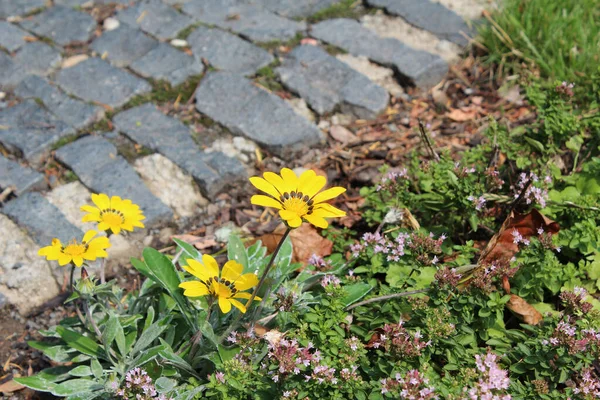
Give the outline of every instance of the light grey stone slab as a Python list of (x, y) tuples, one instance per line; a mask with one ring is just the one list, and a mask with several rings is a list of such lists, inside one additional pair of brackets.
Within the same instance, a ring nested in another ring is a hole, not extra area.
[(306, 24), (288, 19), (275, 14), (260, 6), (243, 0), (192, 0), (182, 6), (183, 11), (199, 22), (220, 27), (237, 33), (255, 42), (286, 41), (292, 39), (298, 34), (306, 30)]
[(24, 194), (9, 202), (3, 207), (2, 212), (26, 230), (38, 245), (43, 246), (47, 246), (51, 244), (53, 238), (59, 238), (61, 242), (66, 243), (74, 239), (81, 240), (83, 235), (82, 231), (70, 223), (62, 213), (44, 197), (40, 194), (36, 192), (30, 192)]
[(113, 119), (116, 129), (128, 136), (134, 141), (161, 153), (195, 178), (204, 193), (209, 197), (213, 197), (226, 187), (246, 178), (246, 172), (244, 167), (238, 159), (231, 158), (220, 152), (208, 154), (200, 150), (192, 138), (188, 127), (178, 120), (165, 115), (157, 109), (155, 105), (148, 103), (117, 114)]
[(20, 24), (23, 28), (36, 33), (37, 35), (47, 37), (51, 39), (56, 43), (62, 46), (75, 42), (87, 42), (91, 37), (96, 27), (96, 21), (89, 15), (85, 13), (66, 6), (54, 6), (28, 19), (23, 20)]
[(188, 36), (187, 40), (191, 47), (194, 55), (199, 59), (205, 58), (211, 65), (220, 70), (235, 72), (246, 76), (254, 74), (257, 70), (270, 64), (274, 59), (272, 55), (267, 51), (223, 30), (203, 27), (199, 27)]
[(203, 73), (204, 67), (200, 61), (194, 57), (188, 55), (165, 43), (161, 43), (156, 47), (144, 56), (136, 61), (130, 66), (133, 71), (146, 78), (151, 78), (157, 80), (163, 80), (168, 81), (173, 87), (186, 81), (189, 77)]
[(42, 78), (37, 76), (30, 75), (21, 81), (14, 91), (16, 95), (23, 98), (39, 98), (49, 110), (58, 117), (78, 130), (83, 128), (103, 118), (105, 113), (102, 107), (97, 106), (85, 103), (69, 96)]
[(310, 16), (329, 7), (341, 1), (342, 0), (256, 0), (255, 3), (259, 4), (271, 11), (285, 17), (292, 18), (302, 18)]
[(27, 75), (27, 72), (25, 71), (13, 61), (12, 57), (0, 50), (0, 90), (6, 91), (11, 90)]
[(61, 138), (76, 133), (72, 127), (38, 104), (33, 100), (26, 100), (12, 107), (0, 110), (0, 123), (3, 127), (0, 131), (0, 142), (11, 151), (20, 154), (30, 162), (35, 163), (39, 162), (42, 156), (49, 151), (52, 145)]
[(321, 131), (313, 124), (298, 114), (280, 98), (255, 86), (252, 82), (237, 74), (225, 72), (210, 72), (201, 82), (196, 94), (196, 109), (210, 118), (223, 125), (236, 134), (243, 135), (280, 154), (288, 153), (319, 142), (324, 138)]
[(120, 21), (135, 27), (138, 27), (144, 31), (160, 39), (165, 40), (174, 38), (181, 31), (194, 23), (192, 18), (179, 12), (174, 8), (163, 3), (159, 0), (143, 0), (135, 5), (118, 12), (116, 16)]
[(443, 78), (448, 69), (447, 63), (440, 57), (424, 51), (416, 50), (393, 38), (382, 38), (361, 25), (357, 21), (349, 19), (333, 19), (324, 21), (312, 26), (311, 31), (311, 36), (341, 48), (354, 55), (365, 56), (378, 63), (395, 69), (397, 73), (401, 75), (407, 83), (426, 89), (433, 87)]
[(2, 0), (0, 3), (0, 18), (6, 18), (12, 16), (21, 16), (29, 13), (41, 8), (45, 7), (47, 1), (43, 0)]
[(11, 186), (15, 188), (15, 194), (19, 196), (24, 193), (31, 190), (41, 190), (46, 189), (47, 185), (43, 175), (33, 169), (23, 166), (17, 162), (8, 159), (0, 155), (0, 188), (5, 189)]
[(110, 196), (118, 196), (129, 199), (140, 206), (146, 218), (143, 222), (147, 227), (168, 221), (173, 215), (171, 210), (151, 193), (139, 176), (123, 157), (119, 156), (116, 147), (102, 137), (96, 136), (87, 136), (60, 148), (56, 152), (56, 157), (63, 163), (69, 166), (77, 175), (84, 184), (93, 191), (100, 193), (105, 193)]
[(448, 40), (462, 46), (468, 45), (468, 39), (464, 36), (472, 34), (471, 30), (465, 22), (458, 14), (439, 3), (429, 0), (367, 0), (367, 3), (372, 6), (384, 8), (388, 13), (402, 17), (409, 23), (417, 27), (428, 31), (443, 39)]
[(98, 58), (91, 58), (77, 64), (70, 68), (64, 69), (58, 72), (56, 80), (60, 87), (68, 93), (72, 94), (88, 102), (95, 102), (107, 105), (111, 107), (118, 107), (123, 105), (133, 97), (137, 95), (149, 92), (152, 88), (146, 81), (126, 71), (117, 68)]
[(127, 25), (122, 24), (116, 29), (105, 32), (99, 37), (92, 42), (91, 47), (96, 53), (106, 59), (113, 65), (117, 67), (126, 67), (146, 54), (157, 46), (159, 42), (143, 33), (141, 30), (133, 28)]
[(60, 65), (62, 58), (59, 51), (45, 43), (38, 41), (36, 42), (28, 43), (21, 48), (13, 57), (13, 61), (24, 71), (29, 74), (33, 74), (43, 76), (47, 75)]
[(27, 43), (24, 39), (25, 36), (30, 36), (30, 34), (13, 24), (5, 21), (0, 21), (0, 46), (6, 49), (11, 52), (17, 50), (21, 47)]
[(276, 72), (284, 85), (304, 98), (311, 108), (320, 114), (331, 113), (338, 106), (342, 108), (344, 112), (354, 114), (360, 118), (373, 118), (387, 107), (389, 97), (386, 90), (370, 81), (367, 77), (361, 74), (329, 54), (319, 47), (311, 45), (301, 45), (288, 54), (281, 67), (277, 68)]

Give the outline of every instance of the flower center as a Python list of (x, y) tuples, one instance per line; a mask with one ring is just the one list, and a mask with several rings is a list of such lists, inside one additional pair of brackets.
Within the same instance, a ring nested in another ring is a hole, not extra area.
[(73, 242), (65, 247), (63, 250), (63, 254), (64, 253), (71, 256), (80, 256), (84, 254), (87, 249), (87, 245), (83, 244), (79, 244), (75, 242)]
[(106, 209), (101, 211), (100, 215), (103, 221), (104, 222), (111, 226), (115, 226), (123, 224), (125, 219), (124, 215), (121, 211), (113, 209)]
[(210, 294), (216, 297), (224, 297), (229, 298), (234, 296), (238, 291), (235, 287), (235, 283), (215, 276), (216, 277), (210, 277), (206, 283), (206, 285), (209, 290)]
[(308, 195), (305, 195), (301, 192), (297, 192), (293, 191), (290, 193), (285, 192), (281, 195), (280, 199), (283, 205), (284, 209), (289, 211), (294, 212), (301, 217), (308, 214), (309, 216), (313, 210), (313, 202)]

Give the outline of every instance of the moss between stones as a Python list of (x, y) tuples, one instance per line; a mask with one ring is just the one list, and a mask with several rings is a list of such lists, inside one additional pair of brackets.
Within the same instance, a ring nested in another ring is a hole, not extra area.
[(273, 69), (277, 67), (281, 64), (277, 59), (268, 65), (262, 68), (257, 71), (254, 78), (254, 82), (266, 88), (271, 91), (278, 91), (285, 90), (281, 84), (277, 79), (277, 77)]
[(360, 1), (354, 0), (343, 0), (338, 3), (334, 4), (327, 8), (322, 10), (307, 18), (307, 21), (312, 24), (329, 19), (342, 18), (358, 19), (364, 15), (373, 13), (377, 11), (377, 9), (363, 7)]
[(56, 150), (68, 144), (73, 142), (78, 139), (81, 135), (82, 134), (75, 133), (77, 134), (68, 135), (60, 139), (52, 145), (51, 150)]

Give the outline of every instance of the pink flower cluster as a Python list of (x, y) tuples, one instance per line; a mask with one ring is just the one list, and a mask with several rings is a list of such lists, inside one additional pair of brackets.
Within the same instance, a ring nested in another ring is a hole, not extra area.
[(507, 371), (500, 368), (496, 362), (497, 358), (495, 354), (489, 352), (483, 357), (480, 355), (476, 355), (476, 366), (480, 376), (479, 380), (475, 386), (467, 390), (469, 400), (510, 400), (511, 396), (503, 392), (508, 389), (510, 382)]
[(530, 240), (523, 237), (521, 233), (516, 229), (512, 229), (514, 230), (510, 233), (513, 237), (513, 243), (518, 245), (519, 244), (521, 243), (525, 245), (525, 246), (529, 246), (530, 242)]
[(573, 292), (566, 291), (561, 293), (559, 297), (565, 306), (567, 314), (575, 314), (578, 312), (582, 314), (586, 314), (591, 311), (593, 307), (592, 304), (584, 300), (588, 294), (584, 288), (578, 287), (574, 287)]
[(484, 207), (486, 202), (485, 198), (482, 196), (481, 196), (477, 198), (473, 196), (468, 196), (467, 199), (473, 203), (477, 211), (481, 211)]
[(565, 81), (562, 82), (562, 83), (555, 88), (556, 92), (564, 94), (568, 96), (569, 97), (573, 97), (574, 95), (573, 89), (575, 85), (574, 83), (569, 83)]
[(452, 288), (456, 287), (459, 283), (461, 278), (461, 274), (457, 273), (456, 269), (454, 268), (451, 269), (447, 267), (445, 267), (435, 272), (434, 278), (440, 287), (445, 288)]
[(597, 376), (596, 377), (592, 368), (586, 368), (581, 371), (579, 379), (567, 381), (567, 386), (571, 387), (574, 394), (582, 395), (586, 399), (595, 399), (600, 398), (600, 382)]
[(296, 339), (292, 340), (282, 339), (278, 342), (269, 342), (268, 347), (268, 351), (267, 358), (277, 365), (277, 370), (269, 372), (274, 382), (279, 382), (279, 379), (291, 374), (296, 375), (300, 374), (302, 370), (313, 365), (318, 365), (321, 360), (321, 355), (319, 350), (314, 350), (313, 346), (310, 342), (307, 347), (301, 347)]
[(325, 288), (331, 287), (335, 287), (336, 288), (340, 286), (341, 282), (339, 278), (334, 275), (328, 274), (323, 277), (320, 283)]
[(461, 166), (459, 162), (455, 162), (454, 167), (454, 171), (456, 175), (460, 178), (462, 178), (470, 174), (476, 173), (476, 169), (473, 167), (462, 167), (461, 169)]
[(151, 379), (145, 370), (138, 368), (134, 368), (126, 373), (125, 382), (125, 388), (117, 388), (116, 395), (125, 400), (133, 399), (138, 400), (168, 400), (163, 394), (159, 395)]
[(387, 378), (380, 381), (382, 387), (380, 392), (383, 394), (388, 394), (396, 398), (414, 400), (427, 400), (439, 398), (435, 394), (435, 388), (429, 385), (429, 380), (423, 376), (416, 370), (410, 370), (404, 378), (398, 372), (394, 378)]
[(382, 177), (379, 184), (376, 188), (377, 191), (394, 189), (399, 178), (400, 179), (406, 179), (408, 172), (406, 168), (403, 168), (397, 171), (391, 171)]
[(331, 269), (331, 261), (327, 260), (324, 259), (316, 254), (313, 253), (307, 262), (311, 265), (315, 266), (317, 270), (322, 271)]
[(600, 346), (600, 333), (593, 329), (584, 329), (578, 332), (577, 326), (571, 323), (571, 318), (567, 317), (566, 321), (562, 321), (558, 323), (552, 335), (549, 339), (545, 339), (541, 342), (543, 345), (557, 347), (565, 347), (569, 354), (574, 354), (587, 351), (594, 351), (599, 354)]
[[(524, 172), (520, 174), (516, 187), (513, 187), (514, 192), (514, 199), (518, 198), (522, 191), (525, 190), (524, 197), (526, 204), (533, 204), (538, 203), (542, 208), (546, 207), (546, 203), (548, 199), (548, 192), (546, 188), (548, 184), (552, 183), (552, 178), (547, 175), (541, 183), (539, 177), (532, 172), (528, 174)], [(531, 179), (531, 185), (530, 183), (526, 190), (525, 188)], [(542, 185), (545, 186), (541, 188), (535, 185)]]
[(422, 334), (418, 331), (412, 334), (404, 328), (402, 320), (397, 324), (386, 324), (383, 328), (383, 333), (374, 335), (372, 341), (370, 343), (370, 347), (377, 349), (382, 347), (388, 353), (398, 356), (409, 357), (416, 357), (420, 356), (422, 350), (431, 344), (431, 341), (426, 342), (422, 341)]
[(353, 253), (353, 257), (358, 257), (361, 253), (369, 248), (371, 248), (374, 254), (383, 254), (387, 255), (387, 261), (399, 261), (401, 256), (405, 255), (405, 246), (410, 240), (410, 235), (401, 232), (394, 240), (382, 235), (378, 232), (372, 233), (367, 232), (363, 235), (361, 243), (354, 244), (350, 248)]
[(482, 290), (487, 293), (497, 290), (494, 283), (497, 279), (505, 277), (510, 278), (515, 275), (519, 268), (511, 266), (510, 262), (502, 261), (500, 260), (488, 265), (484, 265), (473, 272), (472, 279), (469, 284)]

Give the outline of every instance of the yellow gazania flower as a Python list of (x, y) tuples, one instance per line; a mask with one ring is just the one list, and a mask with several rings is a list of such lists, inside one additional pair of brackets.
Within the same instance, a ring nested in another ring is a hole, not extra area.
[(326, 184), (326, 178), (318, 175), (312, 170), (307, 170), (298, 178), (294, 171), (284, 167), (278, 175), (272, 172), (267, 172), (263, 174), (264, 179), (259, 177), (251, 177), (250, 181), (255, 187), (271, 196), (259, 195), (252, 196), (251, 203), (256, 205), (275, 208), (279, 210), (280, 217), (292, 228), (300, 227), (303, 219), (320, 228), (328, 228), (328, 223), (325, 218), (346, 216), (345, 212), (325, 202), (338, 196), (347, 190), (341, 187), (333, 187), (321, 192), (320, 191)]
[[(252, 273), (242, 274), (243, 266), (236, 261), (230, 260), (224, 265), (221, 272), (215, 259), (209, 255), (202, 255), (202, 262), (191, 259), (186, 260), (189, 265), (182, 267), (188, 272), (198, 278), (201, 281), (188, 281), (182, 283), (178, 286), (184, 289), (184, 295), (190, 297), (211, 296), (213, 300), (217, 298), (220, 309), (224, 313), (228, 313), (231, 309), (232, 305), (239, 309), (242, 313), (246, 313), (246, 306), (236, 299), (250, 299), (251, 294), (243, 291), (251, 288), (258, 283), (258, 277)], [(258, 296), (254, 300), (261, 300)]]
[(118, 196), (113, 196), (110, 198), (105, 194), (92, 194), (91, 198), (96, 207), (89, 205), (85, 205), (81, 207), (82, 211), (89, 212), (82, 219), (83, 222), (89, 222), (93, 221), (98, 222), (98, 229), (111, 232), (117, 234), (122, 230), (133, 231), (135, 227), (144, 228), (144, 224), (141, 222), (145, 217), (139, 207), (128, 199), (122, 199)]
[(109, 256), (105, 250), (111, 246), (108, 237), (94, 237), (98, 233), (93, 230), (88, 230), (85, 234), (81, 243), (78, 243), (75, 239), (70, 243), (64, 246), (59, 239), (54, 238), (51, 245), (42, 248), (38, 251), (38, 255), (44, 256), (51, 261), (57, 260), (61, 267), (71, 262), (80, 268), (85, 260), (93, 261), (97, 258), (103, 258)]

